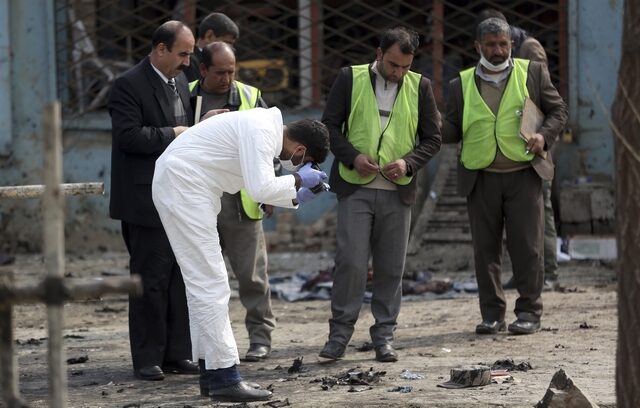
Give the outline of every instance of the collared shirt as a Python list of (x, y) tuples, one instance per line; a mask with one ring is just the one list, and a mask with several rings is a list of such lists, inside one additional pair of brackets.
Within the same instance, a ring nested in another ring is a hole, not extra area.
[(165, 83), (167, 83), (169, 80), (161, 71), (150, 62), (151, 65), (154, 70), (160, 77), (163, 81)]

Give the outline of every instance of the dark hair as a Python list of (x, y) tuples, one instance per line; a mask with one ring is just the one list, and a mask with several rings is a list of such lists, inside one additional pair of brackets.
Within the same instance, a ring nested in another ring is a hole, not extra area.
[(190, 30), (188, 26), (181, 22), (176, 20), (171, 20), (164, 23), (157, 28), (154, 32), (152, 36), (152, 46), (153, 48), (157, 47), (160, 43), (164, 43), (168, 50), (171, 51), (176, 39), (178, 32), (183, 29)]
[(198, 35), (200, 39), (203, 39), (207, 31), (211, 30), (217, 38), (227, 34), (231, 34), (235, 39), (239, 39), (239, 31), (238, 27), (229, 17), (222, 13), (211, 13), (202, 20), (198, 27)]
[(294, 141), (303, 144), (307, 149), (306, 154), (312, 157), (317, 163), (321, 163), (325, 160), (329, 150), (329, 133), (327, 127), (320, 121), (312, 119), (302, 119), (286, 125), (289, 138)]
[(234, 48), (230, 45), (224, 42), (220, 41), (215, 41), (202, 48), (201, 60), (200, 61), (207, 69), (213, 65), (213, 56), (218, 53), (224, 50), (228, 50), (235, 55)]
[(414, 31), (402, 26), (395, 27), (385, 30), (380, 37), (380, 41), (379, 46), (383, 53), (387, 51), (392, 46), (397, 43), (402, 53), (407, 54), (415, 54), (416, 51), (419, 45), (419, 35)]
[(504, 14), (498, 10), (489, 8), (488, 9), (484, 9), (479, 12), (475, 20), (475, 27), (477, 28), (478, 26), (481, 22), (490, 18), (497, 18), (506, 22), (508, 22)]
[(509, 24), (504, 20), (492, 17), (480, 22), (476, 28), (476, 40), (481, 41), (482, 37), (487, 34), (499, 34), (506, 33), (509, 38), (511, 38), (511, 30)]

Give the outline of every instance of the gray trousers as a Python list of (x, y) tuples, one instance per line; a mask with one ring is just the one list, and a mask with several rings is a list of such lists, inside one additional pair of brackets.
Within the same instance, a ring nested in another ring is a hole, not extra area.
[(558, 279), (557, 271), (558, 267), (557, 258), (557, 237), (555, 225), (554, 214), (551, 198), (552, 188), (552, 181), (543, 181), (542, 184), (543, 199), (544, 205), (544, 257), (544, 278), (553, 281)]
[(543, 264), (543, 233), (544, 227), (542, 185), (541, 179), (532, 168), (503, 174), (479, 171), (472, 193), (467, 197), (467, 205), (473, 242), (476, 274), (479, 290), (480, 307), (483, 320), (505, 320), (506, 303), (500, 279), (503, 228), (507, 229), (507, 247), (512, 263), (515, 286), (519, 293), (514, 312), (518, 318), (529, 321), (539, 321), (542, 314)]
[(345, 345), (350, 341), (362, 304), (367, 282), (369, 256), (372, 255), (373, 276), (371, 310), (376, 322), (370, 328), (370, 335), (374, 346), (391, 343), (393, 339), (401, 304), (402, 282), (410, 225), (410, 207), (402, 203), (397, 192), (374, 189), (361, 188), (349, 195), (338, 200), (337, 231), (337, 243), (331, 305), (332, 317), (329, 322), (330, 326), (329, 340)]
[(272, 311), (270, 292), (267, 273), (267, 254), (262, 222), (248, 219), (244, 213), (239, 198), (239, 194), (233, 195), (225, 193), (221, 200), (222, 208), (218, 218), (218, 229), (223, 252), (228, 258), (232, 269), (239, 283), (239, 294), (240, 300), (246, 310), (245, 323), (251, 344), (271, 345), (271, 333), (275, 327), (276, 321)]

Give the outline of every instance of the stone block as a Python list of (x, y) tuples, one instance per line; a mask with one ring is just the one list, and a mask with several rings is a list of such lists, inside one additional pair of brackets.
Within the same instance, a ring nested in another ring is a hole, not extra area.
[(544, 398), (537, 403), (536, 408), (599, 408), (596, 404), (576, 386), (570, 377), (561, 369), (554, 374)]

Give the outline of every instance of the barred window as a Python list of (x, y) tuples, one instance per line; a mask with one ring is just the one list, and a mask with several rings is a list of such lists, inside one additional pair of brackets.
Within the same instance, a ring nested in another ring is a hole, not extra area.
[(459, 70), (476, 62), (478, 57), (473, 46), (475, 19), (481, 9), (488, 7), (502, 11), (511, 24), (523, 28), (542, 43), (549, 57), (549, 68), (554, 82), (563, 94), (566, 89), (566, 0), (515, 0), (511, 2), (451, 0), (323, 0), (266, 0), (261, 2), (240, 0), (56, 0), (57, 85), (65, 116), (76, 116), (105, 109), (109, 91), (114, 79), (141, 60), (151, 49), (151, 34), (159, 24), (170, 19), (182, 20), (196, 32), (198, 23), (210, 12), (223, 12), (233, 19), (240, 27), (240, 38), (236, 45), (237, 60), (236, 79), (261, 88), (268, 104), (290, 109), (321, 107), (340, 67), (374, 60), (379, 35), (383, 29), (397, 25), (405, 25), (419, 32), (421, 45), (411, 69), (433, 79), (435, 96), (442, 109), (446, 95), (448, 80), (456, 76)]

